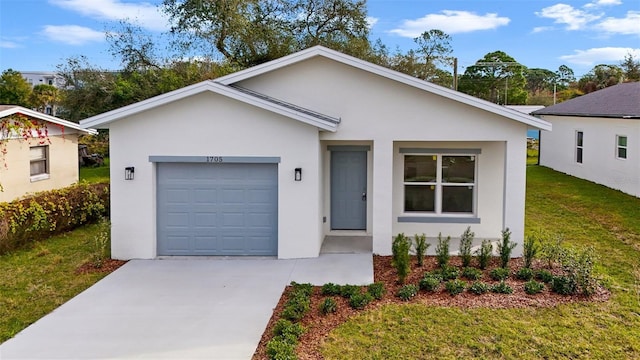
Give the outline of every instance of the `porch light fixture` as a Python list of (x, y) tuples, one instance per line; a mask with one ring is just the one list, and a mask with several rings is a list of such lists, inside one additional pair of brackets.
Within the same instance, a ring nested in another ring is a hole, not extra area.
[(125, 167), (125, 180), (133, 180), (134, 178), (134, 167)]
[(301, 181), (302, 177), (302, 169), (300, 168), (295, 168), (294, 180), (297, 181)]

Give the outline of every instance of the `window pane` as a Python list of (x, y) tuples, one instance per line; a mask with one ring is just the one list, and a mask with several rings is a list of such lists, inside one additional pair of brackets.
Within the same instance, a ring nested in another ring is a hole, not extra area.
[(619, 136), (618, 139), (618, 146), (621, 146), (626, 147), (627, 145), (627, 137), (625, 136)]
[(578, 130), (576, 138), (576, 142), (577, 146), (583, 146), (583, 132), (579, 131)]
[(435, 211), (435, 186), (427, 185), (405, 185), (405, 211), (418, 211), (431, 212)]
[(436, 182), (437, 164), (437, 157), (433, 155), (424, 156), (420, 155), (405, 155), (404, 172), (404, 182)]
[(442, 212), (447, 213), (473, 213), (473, 186), (443, 186)]
[(618, 148), (618, 158), (626, 159), (627, 157), (627, 149), (625, 148)]
[(577, 148), (576, 155), (576, 162), (578, 163), (582, 163), (583, 159), (583, 149), (581, 148)]
[(442, 181), (445, 183), (474, 183), (475, 175), (475, 156), (444, 156), (442, 162)]
[(38, 160), (45, 159), (46, 157), (46, 147), (44, 146), (40, 146), (38, 147), (31, 147), (30, 150), (30, 160)]
[(46, 173), (46, 161), (42, 160), (43, 161), (32, 161), (30, 164), (30, 175), (37, 175)]

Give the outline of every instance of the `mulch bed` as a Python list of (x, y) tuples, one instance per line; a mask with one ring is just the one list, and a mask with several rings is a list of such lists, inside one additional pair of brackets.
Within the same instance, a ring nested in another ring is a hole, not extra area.
[[(386, 295), (380, 300), (375, 300), (364, 309), (373, 309), (388, 304), (397, 304), (418, 303), (433, 306), (469, 308), (491, 308), (496, 309), (534, 307), (552, 307), (560, 304), (578, 302), (603, 302), (609, 299), (610, 293), (601, 286), (592, 297), (580, 295), (566, 296), (550, 292), (547, 287), (539, 294), (531, 295), (526, 294), (523, 288), (524, 281), (515, 279), (515, 272), (523, 266), (523, 259), (512, 259), (509, 264), (511, 275), (505, 282), (513, 288), (513, 294), (503, 294), (487, 293), (479, 296), (467, 291), (453, 297), (441, 286), (440, 290), (434, 293), (420, 292), (407, 303), (395, 296), (401, 285), (397, 283), (396, 271), (391, 264), (391, 256), (373, 256), (374, 271), (374, 281), (385, 283)], [(307, 330), (302, 336), (296, 349), (298, 358), (304, 360), (324, 359), (319, 351), (329, 332), (363, 310), (355, 310), (350, 307), (347, 299), (340, 297), (333, 297), (337, 303), (337, 312), (327, 315), (321, 314), (318, 308), (327, 296), (321, 295), (321, 287), (316, 286), (311, 299), (311, 310), (300, 322)], [(252, 359), (257, 360), (268, 359), (266, 353), (266, 344), (273, 337), (272, 328), (282, 313), (290, 286), (285, 289), (264, 332)], [(424, 273), (437, 268), (436, 257), (425, 257), (423, 268), (418, 267), (414, 257), (411, 264), (411, 271), (405, 283), (417, 285)], [(489, 277), (490, 270), (499, 266), (496, 258), (483, 273), (482, 281), (490, 285), (498, 283)], [(460, 257), (451, 257), (450, 265), (461, 267)], [(544, 268), (540, 262), (533, 263), (533, 269)], [(549, 270), (556, 275), (562, 272), (558, 269)]]
[(76, 274), (101, 273), (110, 273), (116, 270), (128, 261), (117, 260), (111, 259), (107, 259), (102, 261), (102, 263), (98, 266), (92, 262), (87, 262), (82, 265), (75, 270)]

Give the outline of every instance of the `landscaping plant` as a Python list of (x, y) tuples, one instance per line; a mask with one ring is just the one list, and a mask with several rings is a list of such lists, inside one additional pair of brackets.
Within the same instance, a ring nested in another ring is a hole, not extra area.
[(561, 261), (562, 266), (567, 276), (575, 287), (575, 291), (587, 296), (593, 295), (599, 284), (593, 273), (595, 262), (595, 252), (592, 246), (587, 246), (579, 249), (569, 248), (564, 251), (564, 255)]
[(470, 227), (468, 227), (461, 236), (460, 241), (460, 246), (459, 251), (463, 267), (469, 267), (471, 263), (472, 256), (471, 249), (475, 233), (471, 231)]
[(462, 277), (463, 277), (470, 280), (478, 280), (482, 278), (482, 271), (472, 267), (465, 267), (462, 272)]
[(438, 243), (435, 251), (437, 260), (438, 266), (443, 267), (447, 265), (449, 261), (450, 257), (449, 251), (450, 237), (442, 238), (441, 232), (438, 235)]
[(445, 284), (445, 288), (450, 295), (454, 296), (459, 294), (463, 292), (465, 288), (466, 284), (464, 281), (459, 280), (455, 280), (447, 281)]
[(397, 297), (405, 301), (408, 301), (412, 298), (417, 295), (418, 291), (418, 287), (416, 285), (412, 284), (407, 284), (403, 286), (398, 290)]
[(458, 278), (459, 274), (459, 271), (457, 267), (448, 265), (444, 265), (441, 269), (437, 270), (435, 270), (435, 273), (439, 274), (441, 277), (443, 281), (453, 280)]
[(332, 296), (341, 295), (341, 286), (333, 283), (325, 283), (321, 288), (321, 294), (327, 296)]
[(544, 284), (536, 281), (534, 280), (530, 280), (524, 284), (524, 289), (527, 294), (532, 295), (539, 293), (544, 289)]
[(532, 262), (536, 256), (538, 252), (539, 248), (535, 237), (531, 236), (527, 236), (523, 244), (523, 254), (524, 264), (525, 268), (531, 268)]
[(503, 281), (501, 281), (501, 282), (495, 285), (490, 288), (491, 292), (505, 294), (510, 294), (514, 291), (513, 290), (510, 286)]
[(435, 292), (440, 286), (442, 280), (440, 276), (428, 273), (425, 273), (424, 277), (419, 281), (419, 288), (422, 290), (429, 292)]
[(502, 241), (498, 244), (497, 249), (500, 257), (501, 263), (501, 268), (508, 268), (508, 263), (510, 259), (512, 250), (514, 249), (517, 244), (514, 242), (510, 241), (511, 231), (507, 228), (502, 231)]
[(493, 280), (497, 280), (501, 281), (506, 280), (509, 276), (509, 270), (505, 268), (496, 268), (490, 271), (490, 276)]
[(399, 233), (394, 239), (392, 245), (392, 263), (397, 272), (398, 278), (398, 282), (403, 285), (405, 281), (410, 269), (410, 257), (409, 253), (410, 247), (410, 241), (403, 233)]
[(489, 287), (486, 283), (478, 281), (475, 282), (469, 286), (468, 291), (474, 294), (479, 295), (483, 294), (489, 291)]
[(354, 309), (362, 309), (374, 299), (372, 295), (367, 292), (363, 293), (360, 293), (352, 295), (349, 300), (349, 305)]
[(483, 240), (480, 248), (475, 251), (478, 261), (479, 268), (483, 270), (487, 268), (493, 252), (493, 247), (492, 243), (488, 240)]
[(538, 233), (541, 239), (540, 244), (540, 254), (542, 259), (547, 262), (547, 266), (550, 270), (555, 264), (559, 264), (564, 255), (565, 250), (562, 244), (564, 240), (562, 236), (556, 235), (551, 236), (548, 232), (539, 231)]
[(361, 286), (346, 284), (340, 287), (340, 296), (344, 298), (349, 299), (352, 295), (357, 294), (361, 292)]
[(424, 254), (425, 256), (427, 250), (430, 245), (426, 241), (426, 236), (424, 233), (420, 235), (416, 234), (415, 233), (414, 240), (414, 244), (416, 257), (418, 266), (423, 266), (424, 262)]
[(333, 313), (337, 311), (337, 302), (332, 298), (325, 298), (323, 302), (321, 303), (320, 308), (321, 313), (325, 315), (331, 313)]
[(516, 272), (516, 277), (517, 279), (527, 281), (532, 279), (534, 275), (533, 270), (527, 267), (523, 267)]
[(539, 280), (545, 283), (549, 283), (553, 280), (553, 276), (552, 273), (547, 270), (542, 269), (537, 271), (534, 274), (535, 279)]
[(385, 294), (386, 290), (383, 282), (376, 282), (374, 283), (369, 285), (367, 289), (367, 292), (377, 300), (381, 300)]

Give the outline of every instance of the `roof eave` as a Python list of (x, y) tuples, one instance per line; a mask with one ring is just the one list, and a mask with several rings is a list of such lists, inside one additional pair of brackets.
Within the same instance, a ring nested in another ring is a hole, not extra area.
[(90, 134), (97, 134), (97, 131), (93, 129), (88, 129), (84, 128), (78, 124), (73, 122), (62, 119), (19, 106), (15, 106), (11, 108), (1, 111), (0, 112), (0, 118), (12, 115), (19, 113), (33, 118), (59, 125), (72, 129)]

